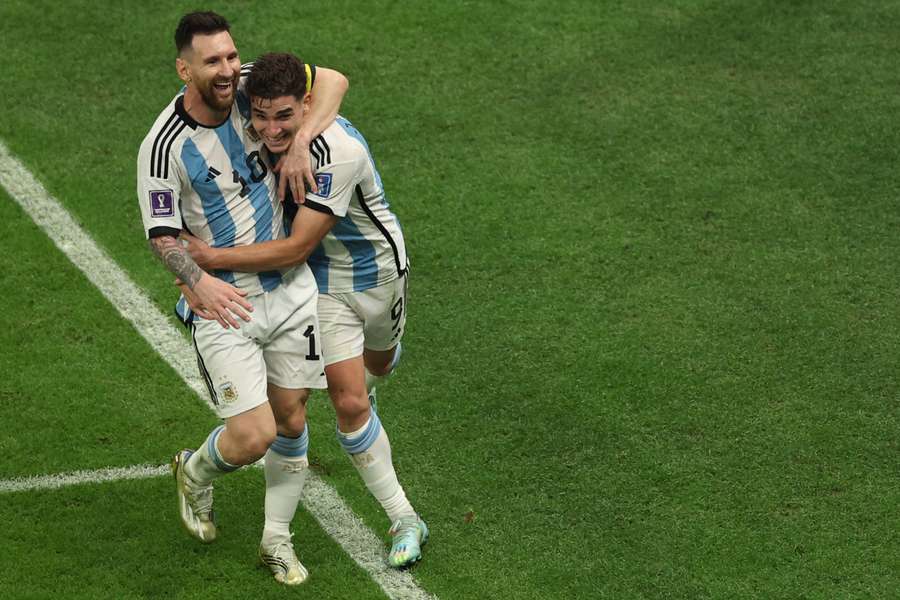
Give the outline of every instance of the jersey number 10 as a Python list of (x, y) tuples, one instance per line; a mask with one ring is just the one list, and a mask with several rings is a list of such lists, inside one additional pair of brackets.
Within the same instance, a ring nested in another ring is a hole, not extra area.
[[(258, 183), (264, 179), (268, 172), (268, 169), (264, 162), (261, 158), (258, 151), (254, 151), (246, 157), (245, 161), (248, 169), (250, 178), (253, 183)], [(245, 179), (236, 168), (233, 172), (233, 182), (241, 185), (240, 197), (246, 197), (250, 191), (249, 185)]]

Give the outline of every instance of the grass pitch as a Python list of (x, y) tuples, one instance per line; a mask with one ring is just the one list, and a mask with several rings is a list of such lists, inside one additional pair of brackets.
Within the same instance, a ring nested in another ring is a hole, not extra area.
[[(897, 154), (898, 88), (895, 72), (900, 8), (888, 1), (680, 2), (336, 3), (314, 9), (292, 3), (221, 2), (244, 60), (270, 50), (295, 50), (304, 60), (341, 69), (352, 81), (343, 111), (368, 138), (406, 235), (413, 264), (410, 323), (401, 370), (378, 396), (401, 479), (434, 535), (414, 575), (428, 591), (450, 598), (892, 598), (900, 587), (897, 349), (900, 345)], [(145, 248), (134, 190), (135, 157), (141, 138), (177, 88), (171, 35), (180, 14), (195, 7), (179, 3), (43, 4), (11, 0), (0, 6), (1, 138), (167, 313), (175, 299), (169, 277)], [(1, 196), (3, 300), (0, 463), (2, 478), (140, 463), (163, 463), (176, 448), (200, 442), (213, 421), (203, 406), (5, 196)], [(250, 471), (221, 486), (225, 543), (200, 549), (178, 530), (168, 479), (2, 495), (0, 597), (42, 597), (66, 592), (87, 579), (85, 597), (184, 597), (285, 595), (251, 564), (261, 520), (261, 477)], [(297, 594), (333, 598), (380, 598), (382, 592), (303, 514), (295, 538), (314, 579)], [(313, 406), (311, 454), (322, 474), (376, 532), (388, 526), (332, 437), (333, 414), (323, 398)]]

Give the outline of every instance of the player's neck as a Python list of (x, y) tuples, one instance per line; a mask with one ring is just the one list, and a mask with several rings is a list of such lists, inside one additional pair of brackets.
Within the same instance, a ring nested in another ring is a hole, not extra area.
[(206, 103), (197, 89), (193, 87), (189, 86), (184, 93), (184, 110), (198, 123), (207, 127), (215, 127), (223, 123), (229, 115), (230, 109), (222, 110), (218, 110), (211, 107)]

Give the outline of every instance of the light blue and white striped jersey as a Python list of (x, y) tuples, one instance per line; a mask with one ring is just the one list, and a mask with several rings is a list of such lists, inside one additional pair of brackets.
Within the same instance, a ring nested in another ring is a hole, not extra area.
[[(249, 101), (243, 90), (243, 78), (229, 117), (218, 126), (208, 127), (196, 122), (185, 110), (183, 94), (177, 95), (157, 119), (141, 146), (138, 159), (137, 191), (147, 238), (170, 234), (176, 237), (183, 228), (213, 247), (240, 246), (284, 237), (282, 204), (277, 199), (275, 177), (260, 155), (261, 143), (252, 128), (249, 118)], [(216, 271), (213, 275), (254, 295), (271, 290), (279, 285), (286, 270), (273, 270), (259, 273)]]
[(312, 269), (321, 293), (336, 293), (366, 290), (392, 281), (407, 272), (408, 263), (402, 231), (398, 219), (389, 209), (381, 179), (366, 141), (358, 130), (347, 120), (339, 116), (310, 146), (311, 159), (319, 193), (307, 192), (305, 206), (341, 217), (308, 258), (307, 263)]

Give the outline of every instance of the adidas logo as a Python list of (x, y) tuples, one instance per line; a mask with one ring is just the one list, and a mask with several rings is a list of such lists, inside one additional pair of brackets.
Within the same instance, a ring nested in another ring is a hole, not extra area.
[(216, 177), (222, 173), (213, 167), (209, 167), (209, 168), (205, 182), (207, 183), (211, 181)]

